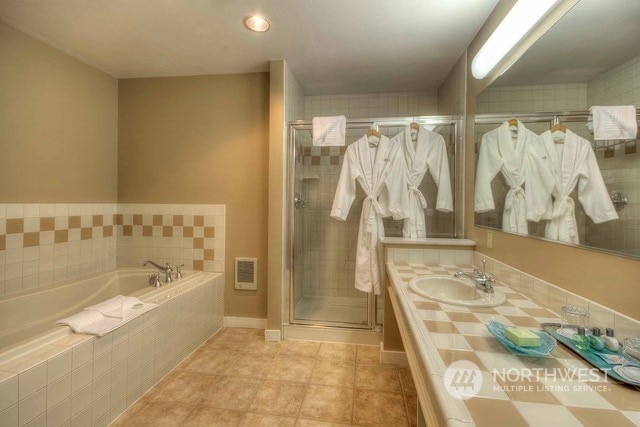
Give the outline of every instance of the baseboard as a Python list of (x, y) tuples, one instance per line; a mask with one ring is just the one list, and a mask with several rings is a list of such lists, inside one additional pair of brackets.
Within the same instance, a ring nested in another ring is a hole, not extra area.
[(267, 319), (256, 318), (242, 317), (235, 317), (225, 316), (223, 319), (223, 326), (226, 327), (249, 328), (256, 329), (267, 329)]
[(381, 363), (386, 364), (394, 364), (398, 365), (407, 366), (408, 364), (408, 360), (405, 352), (401, 351), (396, 351), (384, 350), (382, 341), (380, 344), (381, 348), (380, 357)]
[(277, 329), (276, 330), (272, 330), (266, 329), (265, 332), (265, 341), (270, 342), (276, 342), (281, 341), (281, 331)]

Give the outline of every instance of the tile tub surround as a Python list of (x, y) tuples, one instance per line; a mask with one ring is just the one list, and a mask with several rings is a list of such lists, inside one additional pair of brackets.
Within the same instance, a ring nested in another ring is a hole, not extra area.
[[(419, 353), (419, 362), (423, 365), (442, 414), (446, 425), (548, 425), (550, 418), (561, 425), (598, 425), (600, 420), (609, 419), (614, 425), (633, 425), (640, 412), (640, 400), (635, 390), (612, 382), (604, 382), (604, 376), (598, 375), (600, 382), (565, 382), (561, 379), (562, 372), (571, 372), (576, 368), (589, 367), (559, 343), (550, 358), (540, 359), (515, 356), (503, 347), (486, 329), (485, 325), (492, 318), (510, 325), (535, 327), (542, 322), (559, 321), (558, 316), (524, 295), (500, 283), (495, 285), (509, 297), (504, 305), (491, 308), (469, 308), (446, 305), (423, 298), (409, 291), (407, 283), (415, 277), (433, 274), (450, 274), (460, 269), (470, 271), (471, 265), (441, 265), (397, 261), (386, 263), (393, 288)], [(483, 384), (477, 396), (464, 401), (455, 399), (445, 391), (443, 379), (446, 366), (459, 359), (474, 362), (483, 374)], [(540, 374), (531, 379), (532, 389), (520, 391), (513, 385), (522, 385), (496, 379), (490, 372), (495, 369), (499, 371), (504, 368), (547, 368), (549, 373), (557, 375), (557, 384), (551, 377)], [(570, 388), (588, 386), (578, 391), (565, 391), (564, 386)]]
[(224, 274), (205, 272), (200, 282), (186, 282), (182, 288), (174, 288), (163, 295), (162, 301), (155, 301), (152, 296), (140, 299), (157, 302), (159, 306), (101, 338), (82, 334), (68, 334), (13, 359), (0, 364), (0, 426), (37, 425), (106, 426), (116, 418), (222, 326), (224, 285)]
[(116, 264), (116, 239), (114, 229), (114, 218), (117, 208), (117, 204), (0, 204), (0, 297), (44, 287), (91, 274), (115, 269)]
[(410, 373), (405, 367), (379, 363), (379, 346), (372, 346), (313, 341), (287, 340), (280, 342), (265, 342), (262, 330), (224, 328), (159, 384), (142, 397), (137, 404), (115, 421), (114, 426), (145, 425), (150, 422), (156, 425), (227, 425), (231, 426), (282, 425), (415, 425), (417, 411), (415, 389)]
[(185, 264), (186, 269), (214, 272), (224, 272), (225, 248), (225, 205), (201, 204), (196, 205), (174, 204), (119, 204), (115, 222), (117, 237), (117, 267), (139, 267), (144, 260), (151, 259), (157, 262), (170, 262), (174, 265)]

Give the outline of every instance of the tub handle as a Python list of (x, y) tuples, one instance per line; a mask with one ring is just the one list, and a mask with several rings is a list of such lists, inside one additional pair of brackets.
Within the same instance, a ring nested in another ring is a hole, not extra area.
[(184, 276), (183, 275), (181, 270), (183, 266), (184, 268), (184, 264), (182, 264), (175, 267), (176, 271), (176, 279), (180, 279)]
[(161, 285), (161, 283), (159, 279), (159, 272), (155, 272), (157, 273), (150, 274), (149, 277), (149, 284), (154, 287), (159, 288)]

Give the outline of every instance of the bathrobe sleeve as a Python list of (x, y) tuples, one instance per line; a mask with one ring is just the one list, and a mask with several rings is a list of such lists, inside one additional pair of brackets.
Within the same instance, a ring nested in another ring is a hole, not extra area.
[(427, 163), (429, 171), (434, 181), (438, 188), (436, 203), (436, 209), (445, 212), (451, 212), (453, 209), (453, 205), (449, 166), (446, 145), (443, 138), (441, 136), (435, 143), (431, 150), (430, 154), (427, 159)]
[(474, 208), (475, 212), (484, 212), (496, 209), (495, 208), (491, 186), (491, 182), (500, 170), (503, 164), (503, 161), (498, 150), (497, 139), (497, 133), (492, 130), (483, 136), (481, 141), (477, 166), (475, 186), (475, 199)]
[(355, 159), (351, 150), (347, 149), (344, 159), (334, 197), (332, 208), (330, 215), (333, 218), (340, 220), (346, 220), (348, 214), (356, 195), (356, 179), (359, 175), (359, 174)]
[(582, 205), (586, 213), (596, 224), (620, 218), (616, 212), (603, 179), (594, 153), (590, 146), (586, 146), (582, 151), (583, 160), (580, 169), (580, 178), (578, 184), (578, 198)]

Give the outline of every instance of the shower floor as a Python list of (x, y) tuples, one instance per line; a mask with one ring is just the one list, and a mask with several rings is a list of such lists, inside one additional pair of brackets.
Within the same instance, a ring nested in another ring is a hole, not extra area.
[[(295, 312), (295, 318), (299, 320), (334, 322), (357, 324), (360, 325), (367, 324), (367, 312), (368, 310), (366, 297), (356, 298), (324, 296), (304, 296), (296, 303)], [(378, 308), (378, 319), (382, 321), (382, 307)]]

